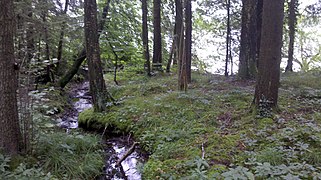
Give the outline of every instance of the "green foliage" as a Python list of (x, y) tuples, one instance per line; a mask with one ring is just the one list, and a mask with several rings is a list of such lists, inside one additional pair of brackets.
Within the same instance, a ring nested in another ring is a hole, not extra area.
[(16, 167), (13, 170), (10, 165), (12, 160), (11, 158), (2, 154), (0, 154), (0, 179), (4, 179), (21, 180), (38, 179), (42, 179), (47, 180), (52, 179), (50, 180), (56, 179), (55, 176), (54, 176), (49, 173), (45, 173), (45, 172), (42, 168), (36, 167), (30, 167), (25, 163), (21, 163)]
[(102, 148), (99, 142), (99, 137), (92, 135), (87, 135), (85, 136), (79, 133), (70, 134), (60, 133), (56, 132), (56, 133), (47, 135), (43, 134), (40, 138), (38, 143), (37, 152), (36, 152), (40, 159), (43, 165), (44, 170), (54, 175), (60, 179), (91, 179), (96, 177), (101, 174), (104, 160), (103, 161)]

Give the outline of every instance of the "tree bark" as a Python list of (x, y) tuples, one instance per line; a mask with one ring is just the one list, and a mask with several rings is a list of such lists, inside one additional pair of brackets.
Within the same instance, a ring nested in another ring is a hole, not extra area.
[[(65, 69), (65, 67), (67, 64), (66, 60), (62, 59), (63, 47), (63, 42), (64, 36), (66, 25), (66, 21), (65, 19), (62, 23), (61, 28), (59, 40), (58, 44), (57, 57), (58, 61), (57, 68), (57, 73), (58, 75), (62, 75), (64, 73)], [(64, 17), (67, 13), (69, 4), (69, 0), (66, 0), (64, 9), (62, 13), (63, 18), (66, 18)]]
[[(58, 81), (58, 85), (63, 89), (73, 77), (77, 72), (82, 63), (86, 58), (86, 50), (87, 49), (83, 48), (78, 55), (74, 61), (73, 65), (72, 66), (69, 70), (70, 71), (66, 72), (64, 76)], [(103, 29), (105, 24), (105, 20), (108, 14), (111, 0), (107, 0), (106, 6), (104, 8), (102, 13), (102, 17), (100, 23), (99, 30), (97, 31), (101, 32)], [(100, 34), (97, 35), (100, 36)]]
[(182, 45), (181, 41), (183, 41), (183, 34), (182, 36), (183, 30), (183, 9), (181, 0), (175, 0), (175, 9), (176, 13), (175, 17), (175, 21), (174, 36), (176, 44), (176, 51), (175, 51), (173, 64), (180, 64), (179, 60), (180, 61), (181, 60), (182, 52), (183, 50), (181, 45)]
[(90, 92), (91, 92), (94, 111), (99, 112), (105, 111), (106, 107), (107, 97), (107, 92), (105, 82), (103, 76), (100, 55), (99, 38), (98, 34), (97, 11), (97, 7), (96, 0), (84, 0), (84, 8), (85, 16), (84, 20), (85, 28), (86, 50), (87, 54), (87, 59), (89, 71)]
[(258, 52), (257, 51), (257, 14), (256, 10), (257, 8), (257, 0), (243, 0), (242, 15), (242, 23), (240, 48), (239, 63), (239, 71), (238, 75), (243, 79), (251, 79), (256, 77), (257, 71), (257, 60), (256, 60)]
[(19, 124), (18, 112), (17, 103), (17, 78), (16, 73), (14, 67), (15, 60), (14, 53), (14, 44), (15, 22), (15, 18), (13, 0), (0, 0), (0, 26), (1, 24), (0, 33), (0, 96), (0, 147), (6, 154), (15, 155), (19, 153), (19, 143), (21, 139)]
[(230, 21), (230, 4), (231, 6), (230, 0), (227, 0), (227, 27), (226, 42), (226, 53), (225, 68), (225, 72), (224, 74), (227, 78), (228, 74), (228, 68), (229, 58), (230, 38), (231, 38), (230, 36), (231, 32)]
[(284, 9), (284, 0), (274, 1), (268, 0), (264, 0), (263, 10), (262, 29), (260, 51), (260, 56), (257, 83), (255, 90), (255, 98), (254, 100), (257, 107), (262, 103), (262, 100), (268, 103), (267, 105), (272, 108), (277, 107), (278, 97), (278, 91), (280, 75), (281, 47), (282, 49), (282, 37)]
[(161, 0), (154, 0), (153, 3), (153, 17), (154, 35), (153, 54), (153, 70), (160, 71), (162, 71), (162, 45), (161, 26), (161, 9), (160, 11), (161, 5)]
[(186, 26), (185, 37), (185, 49), (186, 56), (185, 54), (186, 62), (186, 69), (187, 83), (191, 83), (191, 64), (192, 52), (191, 54), (192, 46), (192, 11), (191, 0), (186, 0), (185, 22)]
[(257, 21), (257, 51), (256, 49), (257, 53), (257, 61), (256, 65), (258, 69), (260, 59), (259, 57), (260, 53), (261, 39), (262, 24), (263, 8), (264, 0), (257, 0), (257, 9), (256, 13), (257, 15), (256, 19)]
[(145, 60), (145, 69), (148, 76), (151, 76), (150, 57), (149, 53), (148, 38), (148, 23), (147, 21), (148, 15), (147, 0), (142, 0), (142, 34), (143, 44), (144, 52), (143, 52)]
[(289, 32), (289, 41), (288, 54), (288, 58), (287, 65), (285, 71), (288, 72), (288, 71), (292, 72), (293, 70), (293, 56), (295, 35), (297, 19), (297, 15), (296, 13), (298, 5), (298, 0), (291, 0), (289, 4), (289, 16), (288, 20)]

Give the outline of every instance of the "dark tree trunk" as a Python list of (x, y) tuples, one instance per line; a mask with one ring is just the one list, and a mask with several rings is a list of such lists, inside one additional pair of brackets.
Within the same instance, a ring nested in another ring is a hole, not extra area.
[(15, 22), (15, 16), (14, 11), (13, 0), (0, 0), (0, 22), (1, 26), (0, 31), (0, 125), (0, 149), (4, 151), (4, 153), (11, 155), (15, 155), (19, 153), (19, 143), (21, 139), (20, 133), (18, 113), (17, 102), (17, 78), (16, 73), (14, 67), (15, 60), (14, 53), (14, 44)]
[[(65, 19), (62, 23), (61, 28), (59, 40), (58, 44), (57, 57), (58, 61), (57, 68), (57, 73), (58, 75), (62, 75), (64, 73), (65, 69), (65, 68), (67, 64), (66, 59), (65, 61), (62, 57), (63, 49), (63, 42), (64, 36), (66, 25), (66, 21)], [(65, 16), (67, 13), (69, 4), (69, 0), (66, 0), (64, 9), (62, 13), (63, 18), (65, 18)]]
[(175, 0), (175, 9), (176, 13), (175, 18), (175, 22), (174, 35), (176, 46), (175, 44), (176, 50), (175, 51), (173, 64), (178, 64), (181, 59), (181, 57), (180, 59), (183, 49), (182, 51), (183, 31), (183, 9), (181, 0)]
[(242, 15), (242, 23), (240, 48), (239, 63), (239, 71), (238, 75), (243, 79), (250, 79), (255, 78), (255, 77), (257, 73), (257, 65), (256, 67), (257, 59), (256, 61), (257, 55), (257, 20), (256, 22), (257, 16), (256, 10), (257, 4), (257, 0), (243, 0)]
[(263, 11), (261, 39), (259, 67), (258, 72), (257, 84), (255, 90), (255, 103), (258, 108), (262, 101), (267, 103), (266, 106), (273, 108), (277, 106), (278, 98), (278, 91), (280, 75), (281, 47), (282, 49), (282, 37), (284, 9), (284, 0), (274, 1), (268, 0), (264, 0)]
[(27, 5), (30, 7), (27, 7), (28, 11), (28, 15), (27, 13), (28, 18), (27, 23), (28, 21), (26, 33), (26, 37), (27, 55), (27, 64), (29, 64), (32, 59), (33, 57), (34, 59), (35, 52), (35, 48), (34, 31), (34, 25), (32, 19), (33, 18), (32, 7), (31, 3)]
[(230, 7), (231, 5), (230, 0), (227, 0), (227, 27), (226, 42), (226, 53), (225, 68), (225, 72), (224, 74), (227, 78), (228, 74), (228, 70), (229, 56), (230, 40), (231, 36), (230, 38), (231, 31), (230, 22)]
[(191, 83), (191, 61), (192, 53), (191, 55), (192, 45), (192, 11), (191, 0), (186, 0), (185, 22), (186, 26), (185, 37), (185, 49), (186, 56), (185, 54), (186, 62), (186, 67), (187, 83)]
[(259, 63), (260, 58), (259, 57), (260, 53), (261, 39), (262, 23), (263, 8), (264, 0), (257, 0), (257, 8), (256, 6), (257, 20), (256, 18), (257, 22), (257, 51), (256, 49), (257, 53), (257, 61), (256, 65), (258, 69)]
[[(82, 63), (86, 58), (86, 50), (87, 49), (83, 48), (78, 55), (74, 61), (74, 62), (72, 66), (69, 70), (70, 71), (66, 72), (64, 76), (58, 81), (58, 85), (62, 88), (64, 88), (73, 77), (78, 71), (78, 70)], [(102, 17), (100, 23), (100, 27), (98, 31), (101, 32), (103, 29), (105, 24), (105, 20), (107, 16), (109, 9), (110, 4), (110, 0), (108, 0), (106, 5), (103, 10), (102, 15)], [(100, 35), (99, 33), (98, 36)]]
[(144, 52), (143, 52), (146, 63), (145, 61), (145, 69), (148, 76), (151, 76), (150, 58), (149, 52), (148, 39), (148, 18), (147, 20), (148, 16), (147, 0), (142, 0), (142, 34), (143, 44)]
[(175, 38), (173, 38), (173, 40), (171, 41), (173, 41), (171, 46), (168, 62), (166, 68), (166, 72), (169, 73), (170, 73), (170, 70), (173, 59), (173, 55), (175, 50), (174, 51), (175, 47)]
[(161, 0), (154, 0), (153, 3), (153, 17), (154, 35), (153, 54), (153, 70), (162, 71), (162, 45), (161, 26), (161, 10), (160, 12), (161, 4)]
[(103, 78), (102, 68), (101, 64), (100, 55), (99, 38), (98, 34), (97, 11), (97, 7), (96, 0), (84, 0), (84, 8), (85, 16), (84, 21), (86, 45), (87, 59), (89, 71), (90, 92), (91, 92), (94, 111), (99, 112), (103, 112), (106, 108), (107, 96), (107, 92), (105, 82)]
[(43, 18), (44, 28), (43, 26), (44, 33), (45, 49), (45, 56), (46, 60), (50, 60), (50, 55), (49, 40), (49, 35), (47, 25), (47, 11), (45, 12), (43, 12)]
[(288, 54), (288, 58), (287, 65), (285, 71), (288, 72), (288, 71), (292, 72), (293, 70), (293, 58), (294, 44), (296, 27), (297, 19), (297, 14), (298, 0), (291, 0), (289, 3), (289, 17), (288, 21), (289, 31), (289, 41)]

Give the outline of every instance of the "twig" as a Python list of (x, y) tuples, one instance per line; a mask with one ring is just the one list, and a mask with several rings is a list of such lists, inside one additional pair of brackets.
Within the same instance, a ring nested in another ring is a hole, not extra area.
[(128, 150), (117, 162), (115, 166), (117, 167), (120, 166), (123, 161), (130, 155), (134, 152), (135, 148), (135, 147), (138, 143), (139, 142), (134, 142), (133, 144)]
[(202, 151), (202, 159), (206, 158), (205, 157), (205, 151), (204, 144), (203, 142), (201, 147)]

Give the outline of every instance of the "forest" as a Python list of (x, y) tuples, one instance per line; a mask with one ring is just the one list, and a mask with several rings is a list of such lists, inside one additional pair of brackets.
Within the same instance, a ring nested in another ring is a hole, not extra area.
[(176, 180), (209, 180), (220, 179), (233, 180), (276, 179), (295, 180), (300, 179), (317, 180), (321, 178), (321, 0), (151, 0), (0, 0), (0, 179), (9, 180), (39, 179), (54, 180), (62, 179), (137, 180)]

